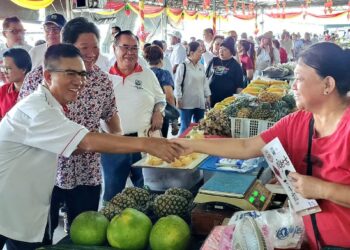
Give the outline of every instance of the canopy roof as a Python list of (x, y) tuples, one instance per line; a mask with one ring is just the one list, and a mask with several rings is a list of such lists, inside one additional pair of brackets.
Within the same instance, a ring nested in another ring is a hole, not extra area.
[[(175, 8), (183, 8), (183, 0), (145, 0), (145, 4), (156, 5), (162, 5), (166, 4), (168, 7)], [(254, 2), (255, 6), (266, 7), (276, 6), (276, 0), (237, 0), (236, 2), (238, 3), (237, 8), (239, 9), (243, 1), (247, 5)], [(203, 8), (203, 0), (188, 0), (188, 9), (199, 10)], [(286, 7), (299, 7), (304, 4), (305, 4), (305, 0), (285, 0), (286, 3)], [(224, 4), (225, 0), (215, 0), (215, 6), (218, 10), (227, 8)], [(324, 6), (326, 0), (311, 0), (310, 6)], [(343, 6), (348, 4), (349, 0), (333, 0), (333, 6)], [(228, 6), (232, 8), (234, 0), (228, 0)], [(210, 0), (210, 7), (212, 10), (214, 0)], [(129, 2), (138, 2), (137, 0), (133, 0)], [(284, 0), (280, 0), (281, 5)]]

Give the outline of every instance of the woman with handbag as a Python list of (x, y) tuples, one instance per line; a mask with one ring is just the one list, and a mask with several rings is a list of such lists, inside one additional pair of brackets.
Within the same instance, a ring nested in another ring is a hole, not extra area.
[(287, 174), (296, 192), (309, 199), (316, 199), (321, 209), (321, 212), (303, 217), (309, 247), (308, 249), (350, 249), (350, 130), (350, 102), (347, 94), (350, 90), (350, 75), (348, 67), (350, 63), (350, 54), (348, 50), (344, 50), (334, 43), (322, 42), (313, 45), (301, 53), (295, 71), (296, 79), (292, 86), (299, 110), (283, 118), (271, 128), (254, 137), (246, 139), (192, 140), (176, 140), (181, 144), (188, 147), (188, 153), (193, 151), (230, 158), (246, 159), (263, 155), (260, 150), (274, 138), (278, 137), (294, 165), (296, 172)]
[(164, 117), (162, 129), (161, 129), (163, 137), (167, 137), (169, 126), (170, 123), (172, 127), (172, 134), (175, 135), (178, 133), (178, 123), (179, 113), (175, 106), (175, 100), (173, 92), (174, 84), (171, 74), (169, 71), (162, 69), (163, 65), (163, 51), (161, 45), (153, 45), (147, 46), (144, 50), (144, 57), (149, 64), (151, 69), (155, 74), (166, 96), (167, 105), (165, 111), (165, 117)]
[(199, 62), (202, 55), (202, 48), (198, 42), (192, 42), (188, 44), (189, 48), (187, 58), (184, 63), (179, 64), (175, 76), (175, 95), (177, 103), (177, 106), (180, 110), (180, 120), (181, 118), (180, 134), (184, 132), (188, 127), (192, 120), (197, 124), (204, 116), (205, 109), (209, 102), (211, 93), (205, 75), (204, 66)]

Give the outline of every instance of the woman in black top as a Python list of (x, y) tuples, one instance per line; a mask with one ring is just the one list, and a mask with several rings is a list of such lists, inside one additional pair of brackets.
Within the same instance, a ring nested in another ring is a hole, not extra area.
[(210, 79), (211, 101), (211, 108), (217, 103), (230, 96), (241, 91), (243, 87), (243, 74), (241, 66), (238, 63), (233, 57), (235, 54), (235, 44), (234, 40), (230, 36), (223, 41), (220, 47), (219, 53), (219, 57), (214, 57), (208, 66), (206, 73), (207, 77)]

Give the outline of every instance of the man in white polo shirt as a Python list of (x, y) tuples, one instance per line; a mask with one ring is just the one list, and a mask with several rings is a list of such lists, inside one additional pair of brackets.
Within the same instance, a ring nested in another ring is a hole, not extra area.
[(67, 119), (64, 114), (66, 105), (71, 102), (76, 100), (80, 90), (83, 86), (87, 74), (82, 58), (78, 49), (71, 45), (61, 44), (51, 46), (45, 54), (44, 85), (40, 85), (38, 90), (15, 105), (0, 122), (0, 250), (6, 242), (12, 249), (21, 250), (31, 250), (41, 246), (47, 221), (50, 203), (50, 197), (55, 181), (58, 154), (68, 157), (76, 150), (80, 151), (120, 153), (144, 151), (158, 156), (168, 161), (172, 160), (182, 152), (181, 147), (164, 139), (147, 138), (131, 138), (115, 135), (90, 132), (84, 127)]
[[(138, 56), (139, 46), (137, 37), (130, 31), (126, 30), (118, 33), (115, 37), (113, 46), (116, 57), (116, 62), (109, 72), (115, 76), (114, 88), (118, 110), (121, 122), (121, 126), (125, 135), (132, 136), (138, 136), (138, 132), (150, 126), (153, 131), (162, 128), (163, 118), (162, 113), (165, 106), (165, 96), (155, 75), (148, 67), (144, 67), (138, 64)], [(103, 197), (104, 201), (109, 201), (116, 194), (122, 191), (125, 186), (129, 174), (131, 173), (131, 180), (135, 186), (142, 187), (144, 183), (141, 169), (137, 169), (131, 168), (131, 164), (139, 160), (142, 156), (138, 153), (132, 154), (101, 154), (101, 161), (103, 168), (105, 189)]]

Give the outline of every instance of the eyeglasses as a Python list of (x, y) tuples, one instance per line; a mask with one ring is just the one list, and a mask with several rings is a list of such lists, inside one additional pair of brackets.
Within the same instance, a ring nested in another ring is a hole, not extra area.
[(0, 65), (0, 72), (3, 73), (9, 74), (11, 72), (12, 68)]
[(64, 73), (67, 77), (74, 78), (79, 77), (84, 80), (86, 80), (88, 73), (85, 71), (79, 71), (68, 69), (67, 70), (61, 69), (50, 69), (47, 71), (57, 73)]
[(50, 33), (50, 32), (54, 33), (58, 33), (62, 30), (58, 27), (46, 26), (44, 26), (45, 33), (46, 32)]
[(11, 29), (7, 30), (2, 30), (5, 32), (9, 32), (13, 34), (14, 35), (20, 34), (21, 33), (22, 34), (26, 32), (26, 30), (24, 29)]
[(139, 48), (140, 47), (135, 46), (131, 46), (119, 45), (115, 45), (118, 47), (124, 52), (127, 52), (128, 51), (132, 53), (137, 53)]

